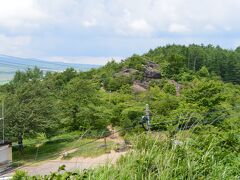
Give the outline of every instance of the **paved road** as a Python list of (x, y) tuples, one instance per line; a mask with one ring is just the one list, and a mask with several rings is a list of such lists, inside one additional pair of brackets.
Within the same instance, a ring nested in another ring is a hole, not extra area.
[[(68, 171), (81, 170), (98, 167), (99, 166), (107, 164), (107, 163), (114, 164), (120, 156), (124, 155), (127, 152), (120, 152), (110, 151), (112, 152), (108, 154), (104, 154), (98, 157), (92, 158), (84, 158), (80, 157), (74, 158), (70, 160), (53, 160), (45, 161), (40, 164), (35, 165), (31, 165), (20, 168), (18, 169), (28, 172), (29, 175), (46, 175), (51, 173), (52, 172), (57, 172), (59, 167), (59, 166), (64, 165), (66, 166), (66, 170)], [(1, 176), (0, 177), (7, 177), (11, 176), (15, 173), (14, 172), (10, 172)]]

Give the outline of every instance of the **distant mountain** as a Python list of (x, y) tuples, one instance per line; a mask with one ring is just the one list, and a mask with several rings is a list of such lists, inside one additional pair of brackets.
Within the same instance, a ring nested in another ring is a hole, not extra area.
[(14, 75), (17, 70), (25, 70), (28, 68), (32, 68), (36, 66), (42, 70), (44, 71), (59, 72), (63, 71), (67, 68), (71, 67), (79, 71), (86, 71), (91, 69), (100, 67), (100, 65), (82, 64), (65, 63), (61, 62), (51, 62), (43, 60), (34, 59), (22, 58), (4, 55), (0, 55), (0, 84), (7, 82), (12, 79)]

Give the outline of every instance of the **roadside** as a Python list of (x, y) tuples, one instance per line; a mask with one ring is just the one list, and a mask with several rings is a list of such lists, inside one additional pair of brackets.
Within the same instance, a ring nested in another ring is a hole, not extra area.
[[(93, 158), (89, 157), (89, 158), (80, 157), (76, 157), (69, 160), (57, 160), (59, 159), (46, 161), (40, 164), (36, 165), (31, 165), (20, 168), (14, 169), (17, 170), (22, 170), (28, 172), (29, 175), (46, 175), (51, 173), (52, 172), (57, 172), (59, 167), (63, 165), (65, 165), (65, 169), (68, 171), (81, 170), (93, 168), (103, 165), (108, 164), (114, 164), (120, 157), (126, 153), (127, 152), (116, 152), (112, 149), (111, 153), (104, 154), (100, 156)], [(15, 171), (4, 174), (4, 175), (0, 176), (1, 177), (8, 177), (13, 175)]]
[(16, 170), (22, 170), (28, 172), (29, 175), (46, 175), (52, 172), (56, 172), (60, 166), (65, 165), (65, 169), (68, 171), (81, 170), (92, 168), (107, 164), (113, 164), (123, 155), (127, 152), (127, 147), (124, 141), (117, 131), (110, 126), (107, 127), (111, 133), (111, 135), (107, 137), (98, 139), (95, 143), (90, 143), (85, 146), (74, 147), (74, 148), (62, 151), (59, 156), (54, 158), (55, 159), (41, 161), (36, 163), (28, 164), (24, 166), (17, 168), (10, 172), (8, 172), (1, 176), (2, 177), (12, 176)]

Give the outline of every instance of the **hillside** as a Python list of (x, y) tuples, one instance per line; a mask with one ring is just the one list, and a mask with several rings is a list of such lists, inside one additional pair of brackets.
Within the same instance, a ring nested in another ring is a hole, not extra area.
[[(52, 151), (60, 148), (57, 141), (49, 141), (56, 136), (72, 133), (81, 134), (87, 132), (86, 137), (90, 138), (102, 136), (102, 132), (108, 132), (107, 126), (111, 125), (122, 130), (123, 139), (134, 149), (114, 165), (108, 165), (92, 170), (81, 171), (77, 173), (65, 172), (49, 175), (49, 178), (65, 177), (95, 179), (238, 179), (240, 166), (240, 120), (240, 56), (239, 47), (235, 50), (227, 50), (219, 47), (191, 45), (190, 46), (170, 45), (151, 50), (147, 53), (142, 55), (134, 55), (119, 63), (113, 61), (100, 68), (84, 72), (79, 72), (70, 67), (63, 72), (50, 72), (44, 76), (42, 71), (36, 68), (16, 73), (12, 81), (0, 87), (0, 97), (5, 100), (6, 114), (6, 137), (15, 143), (20, 136), (28, 142), (36, 142), (42, 138), (43, 142), (40, 147), (48, 147), (52, 143), (56, 143)], [(145, 104), (149, 104), (151, 123), (148, 134), (144, 129), (146, 122), (142, 121), (143, 127), (138, 123), (145, 114)], [(28, 152), (33, 156), (37, 150), (38, 144), (26, 146), (22, 157), (28, 157)]]
[(58, 62), (52, 62), (35, 59), (20, 58), (11, 56), (1, 55), (0, 56), (0, 84), (4, 83), (12, 79), (16, 71), (20, 70), (21, 71), (25, 70), (28, 68), (33, 68), (36, 66), (45, 72), (47, 71), (54, 72), (61, 72), (67, 68), (71, 67), (79, 71), (86, 71), (92, 69), (90, 68), (95, 68), (99, 67), (98, 65), (82, 64), (73, 64)]

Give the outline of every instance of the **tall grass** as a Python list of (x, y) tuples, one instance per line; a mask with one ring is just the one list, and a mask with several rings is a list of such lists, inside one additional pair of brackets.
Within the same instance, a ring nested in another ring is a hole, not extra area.
[(143, 134), (139, 135), (134, 138), (134, 150), (119, 160), (119, 162), (114, 166), (108, 165), (91, 171), (85, 172), (85, 176), (90, 179), (159, 179), (163, 180), (176, 179), (239, 179), (240, 172), (239, 161), (240, 155), (236, 152), (227, 152), (219, 147), (219, 139), (215, 137), (209, 136), (198, 138), (191, 137), (191, 131), (186, 139), (186, 132), (178, 134), (174, 139), (167, 138), (163, 139), (159, 139), (159, 137), (151, 134)]
[(231, 133), (224, 133), (224, 135), (216, 131), (216, 133), (213, 129), (211, 133), (200, 133), (196, 134), (190, 131), (180, 131), (173, 137), (168, 134), (170, 133), (142, 133), (131, 137), (130, 140), (132, 143), (133, 149), (123, 157), (114, 165), (108, 164), (99, 168), (90, 170), (81, 171), (77, 173), (66, 172), (42, 177), (33, 177), (36, 179), (41, 179), (45, 178), (50, 179), (64, 179), (68, 178), (77, 179), (117, 179), (121, 180), (134, 179), (151, 179), (172, 180), (184, 179), (188, 180), (197, 179), (214, 179), (218, 180), (225, 179), (230, 180), (239, 179), (240, 173), (240, 168), (239, 139), (232, 137)]

